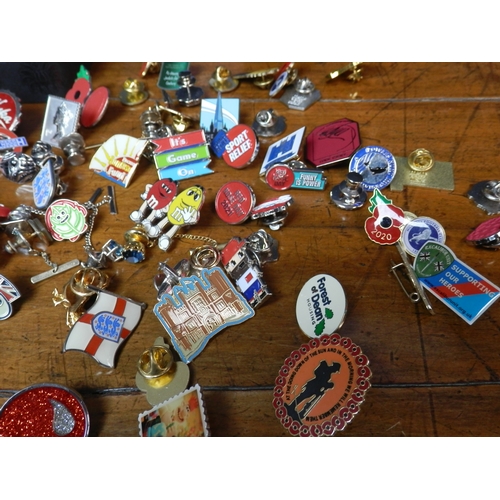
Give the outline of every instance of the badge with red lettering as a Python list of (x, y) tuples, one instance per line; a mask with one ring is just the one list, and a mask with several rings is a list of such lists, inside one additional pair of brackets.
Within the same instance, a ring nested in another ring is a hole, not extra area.
[(259, 144), (255, 133), (252, 128), (243, 124), (235, 126), (226, 133), (226, 139), (223, 152), (222, 157), (227, 164), (232, 167), (238, 169), (245, 167), (254, 161), (259, 151)]
[(285, 428), (294, 436), (331, 436), (340, 431), (358, 414), (366, 392), (370, 387), (371, 372), (367, 356), (362, 353), (361, 348), (346, 337), (342, 337), (337, 333), (310, 340), (291, 353), (282, 366), (276, 379), (273, 403), (275, 414)]
[(0, 127), (13, 131), (16, 129), (20, 121), (21, 113), (21, 107), (20, 102), (16, 95), (7, 90), (0, 90)]
[(305, 283), (298, 296), (296, 304), (296, 316), (300, 329), (309, 337), (316, 338), (324, 334), (331, 334), (337, 331), (343, 324), (347, 308), (347, 304), (344, 291), (338, 280), (331, 276), (326, 274), (321, 274), (313, 277)]
[(241, 181), (232, 181), (223, 185), (219, 190), (216, 196), (215, 203), (215, 208), (220, 219), (229, 224), (239, 224), (248, 219), (255, 205), (256, 199), (255, 195), (251, 187), (247, 184)]
[(415, 273), (421, 284), (471, 326), (500, 296), (500, 288), (475, 271), (462, 261), (458, 260), (452, 251), (444, 245), (438, 242), (427, 241), (419, 251), (414, 262)]

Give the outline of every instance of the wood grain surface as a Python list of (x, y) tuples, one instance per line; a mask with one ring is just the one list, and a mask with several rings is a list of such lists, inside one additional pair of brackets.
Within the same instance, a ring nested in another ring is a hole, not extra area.
[[(436, 314), (431, 316), (421, 303), (410, 303), (389, 271), (391, 260), (401, 261), (394, 246), (379, 246), (368, 239), (363, 226), (369, 214), (367, 206), (348, 213), (331, 204), (328, 191), (346, 177), (346, 167), (326, 168), (327, 188), (323, 191), (292, 190), (293, 202), (283, 228), (271, 233), (279, 242), (279, 261), (264, 266), (264, 277), (273, 295), (250, 320), (222, 331), (211, 340), (201, 354), (189, 364), (192, 382), (201, 385), (213, 436), (289, 436), (273, 412), (273, 390), (278, 371), (290, 353), (308, 340), (298, 327), (295, 315), (296, 297), (306, 281), (318, 273), (330, 273), (343, 285), (349, 306), (340, 334), (352, 339), (368, 357), (373, 375), (366, 399), (353, 421), (338, 436), (500, 436), (500, 306), (496, 302), (471, 326), (433, 296), (428, 296)], [(446, 229), (447, 243), (456, 256), (495, 284), (500, 284), (499, 252), (469, 246), (464, 238), (482, 222), (492, 218), (466, 197), (474, 182), (498, 179), (500, 112), (500, 63), (365, 63), (362, 80), (356, 83), (341, 77), (328, 83), (326, 75), (346, 63), (325, 63), (295, 63), (300, 77), (308, 77), (320, 91), (323, 98), (305, 111), (294, 111), (246, 80), (227, 97), (240, 98), (240, 122), (251, 125), (258, 110), (272, 108), (287, 119), (286, 134), (306, 125), (306, 135), (317, 126), (346, 117), (359, 123), (362, 145), (379, 145), (404, 158), (417, 148), (430, 149), (437, 161), (452, 162), (455, 186), (452, 191), (414, 187), (398, 192), (385, 188), (383, 193), (405, 211), (435, 219)], [(52, 305), (52, 290), (61, 289), (71, 276), (70, 271), (34, 285), (29, 278), (48, 269), (42, 258), (1, 252), (0, 273), (15, 284), (23, 296), (13, 304), (14, 314), (0, 324), (0, 404), (23, 387), (42, 382), (60, 383), (80, 392), (89, 408), (92, 436), (138, 436), (137, 415), (151, 407), (135, 384), (136, 364), (140, 354), (165, 332), (152, 311), (157, 299), (152, 280), (161, 261), (174, 265), (188, 255), (193, 243), (177, 239), (167, 253), (151, 247), (143, 264), (111, 263), (107, 270), (112, 279), (107, 290), (148, 304), (138, 327), (120, 349), (114, 369), (104, 368), (82, 352), (61, 353), (68, 331), (63, 307)], [(140, 106), (124, 107), (118, 97), (125, 79), (139, 76), (141, 63), (94, 63), (90, 68), (93, 89), (103, 85), (110, 89), (110, 103), (102, 121), (95, 128), (79, 129), (87, 145), (100, 144), (117, 133), (141, 137), (140, 114), (162, 97), (154, 74), (143, 78), (151, 97)], [(225, 242), (234, 236), (244, 237), (263, 227), (256, 220), (230, 226), (217, 217), (214, 204), (216, 192), (226, 181), (239, 179), (251, 185), (259, 203), (277, 195), (257, 176), (268, 147), (275, 139), (261, 140), (258, 158), (245, 169), (234, 170), (212, 154), (214, 174), (194, 179), (207, 190), (199, 223), (185, 232)], [(128, 188), (115, 187), (118, 215), (111, 215), (106, 205), (99, 210), (91, 240), (97, 249), (110, 238), (123, 242), (123, 233), (133, 226), (128, 215), (142, 203), (140, 196), (146, 184), (156, 181), (155, 167), (144, 160)], [(69, 185), (64, 197), (83, 202), (107, 182), (87, 168), (93, 153), (88, 150), (86, 163), (76, 167), (67, 165), (60, 178)], [(224, 64), (233, 74), (282, 65), (278, 63), (214, 63), (191, 63), (191, 70), (206, 97), (217, 97), (208, 82), (217, 65)], [(23, 104), (17, 135), (26, 137), (30, 145), (40, 138), (46, 104)], [(28, 190), (0, 176), (0, 203), (12, 208), (22, 203), (32, 204)], [(56, 242), (46, 249), (54, 262), (61, 263), (76, 258), (84, 261), (83, 239), (76, 242)], [(182, 108), (174, 101), (174, 108), (194, 117), (201, 108)], [(8, 235), (0, 234), (2, 248)]]

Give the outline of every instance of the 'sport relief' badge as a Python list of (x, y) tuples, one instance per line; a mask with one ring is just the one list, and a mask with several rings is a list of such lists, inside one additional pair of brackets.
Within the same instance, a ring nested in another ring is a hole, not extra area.
[(422, 285), (469, 324), (473, 324), (485, 310), (493, 304), (500, 296), (500, 289), (494, 284), (472, 269), (462, 261), (458, 260), (450, 249), (441, 243), (429, 241), (420, 249), (415, 259), (414, 264), (415, 273)]
[(292, 435), (309, 436), (331, 436), (337, 431), (343, 430), (359, 411), (359, 406), (364, 400), (366, 392), (370, 386), (371, 371), (368, 358), (362, 353), (361, 349), (348, 338), (333, 334), (310, 340), (291, 353), (282, 366), (276, 380), (273, 403), (276, 415), (283, 425)]
[(299, 293), (296, 304), (296, 316), (300, 329), (309, 337), (316, 338), (324, 334), (331, 334), (338, 330), (343, 324), (347, 308), (347, 304), (344, 291), (338, 280), (331, 276), (326, 274), (321, 274), (313, 277), (307, 281)]

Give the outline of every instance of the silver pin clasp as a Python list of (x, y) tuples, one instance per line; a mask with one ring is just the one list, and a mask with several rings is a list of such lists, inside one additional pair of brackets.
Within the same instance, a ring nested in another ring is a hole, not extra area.
[[(403, 261), (402, 263), (396, 264), (391, 261), (392, 265), (389, 272), (392, 272), (398, 281), (401, 287), (405, 293), (412, 302), (416, 303), (421, 299), (430, 314), (435, 314), (422, 286), (419, 281), (413, 269), (404, 249), (398, 240), (396, 247)], [(399, 269), (403, 270), (406, 276), (411, 282), (414, 288), (414, 292), (408, 292), (397, 272)]]

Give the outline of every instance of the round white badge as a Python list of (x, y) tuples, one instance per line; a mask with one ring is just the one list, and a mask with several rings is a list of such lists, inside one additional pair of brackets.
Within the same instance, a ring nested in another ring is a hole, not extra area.
[(325, 334), (331, 334), (337, 331), (343, 324), (347, 308), (347, 303), (344, 291), (338, 280), (331, 276), (326, 274), (319, 274), (308, 280), (302, 288), (298, 296), (296, 304), (296, 317), (300, 328), (309, 338), (316, 338)]

